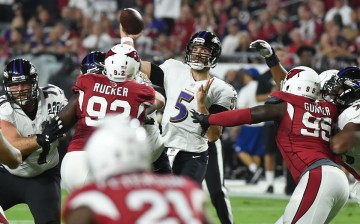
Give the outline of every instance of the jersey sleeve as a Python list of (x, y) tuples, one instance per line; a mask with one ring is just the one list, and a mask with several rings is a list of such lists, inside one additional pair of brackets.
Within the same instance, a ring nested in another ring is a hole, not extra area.
[(360, 106), (360, 102), (349, 107), (343, 111), (340, 115), (338, 119), (338, 125), (340, 129), (343, 129), (346, 124), (351, 122), (352, 123), (360, 124), (360, 112), (359, 114)]
[(181, 71), (181, 69), (183, 69), (185, 65), (180, 61), (173, 59), (169, 59), (159, 66), (163, 71), (164, 75), (164, 89), (167, 90), (168, 88), (169, 83), (173, 83), (172, 82), (168, 80), (175, 79), (178, 73), (177, 71)]
[(92, 80), (92, 75), (80, 75), (76, 83), (71, 87), (73, 88), (71, 88), (74, 93), (78, 93), (79, 89), (80, 90), (84, 91), (85, 90), (87, 85), (86, 84), (91, 78)]
[(237, 93), (235, 89), (229, 84), (224, 82), (221, 80), (214, 80), (215, 83), (215, 81), (219, 81), (221, 82), (217, 85), (213, 87), (215, 87), (213, 91), (214, 91), (215, 99), (213, 103), (213, 104), (221, 106), (227, 109), (228, 110), (232, 110), (235, 108), (237, 100)]
[(144, 84), (139, 84), (140, 86), (141, 91), (139, 93), (139, 100), (140, 102), (144, 102), (147, 105), (153, 105), (155, 102), (155, 91), (153, 87), (150, 84), (146, 83), (142, 83)]
[(52, 94), (56, 95), (57, 100), (61, 103), (61, 109), (65, 107), (67, 105), (68, 101), (68, 99), (67, 99), (63, 90), (57, 86), (51, 84), (47, 84), (49, 85), (45, 88), (43, 89), (47, 89), (48, 94), (49, 93), (54, 93)]
[(111, 220), (118, 220), (120, 217), (120, 213), (117, 208), (115, 204), (109, 196), (95, 189), (84, 190), (80, 189), (70, 194), (64, 206), (63, 213), (63, 217), (64, 219), (69, 216), (72, 211), (78, 208), (82, 207), (86, 207), (93, 211), (94, 215), (100, 215), (107, 218)]
[(14, 121), (13, 112), (14, 110), (11, 105), (7, 100), (5, 97), (0, 97), (0, 119), (3, 120), (7, 121), (11, 123), (15, 122)]

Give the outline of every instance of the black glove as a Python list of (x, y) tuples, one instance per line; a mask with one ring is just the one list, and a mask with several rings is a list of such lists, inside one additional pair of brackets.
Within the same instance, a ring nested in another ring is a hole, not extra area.
[(205, 135), (207, 131), (210, 126), (209, 122), (208, 120), (210, 115), (207, 115), (199, 113), (193, 109), (189, 111), (192, 113), (191, 118), (193, 118), (193, 122), (196, 123), (200, 123), (202, 130), (201, 136), (203, 136)]
[(37, 138), (36, 140), (39, 146), (40, 145), (42, 147), (48, 146), (48, 145), (64, 135), (64, 133), (62, 133), (62, 129), (63, 127), (62, 122), (58, 116), (54, 117), (50, 122), (46, 120), (43, 131), (41, 134), (36, 134)]

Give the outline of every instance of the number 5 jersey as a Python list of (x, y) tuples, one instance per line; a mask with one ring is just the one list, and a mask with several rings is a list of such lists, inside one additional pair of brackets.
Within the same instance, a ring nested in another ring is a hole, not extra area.
[[(164, 73), (164, 88), (166, 92), (167, 100), (162, 120), (163, 134), (165, 145), (165, 147), (174, 148), (190, 152), (201, 152), (206, 151), (208, 147), (206, 137), (201, 136), (202, 131), (200, 125), (193, 123), (189, 111), (192, 109), (197, 110), (197, 101), (196, 94), (201, 84), (205, 87), (207, 80), (196, 81), (193, 77), (189, 66), (179, 61), (173, 59), (169, 59), (160, 66)], [(226, 110), (234, 109), (237, 97), (237, 93), (232, 86), (217, 78), (213, 78), (215, 79), (210, 87), (206, 101), (206, 106), (209, 111), (210, 106), (217, 105), (222, 107)]]

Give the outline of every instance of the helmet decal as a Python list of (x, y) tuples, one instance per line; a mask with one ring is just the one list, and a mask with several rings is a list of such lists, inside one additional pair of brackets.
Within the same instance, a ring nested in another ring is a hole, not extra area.
[(106, 75), (111, 81), (118, 82), (122, 82), (127, 80), (131, 80), (135, 79), (135, 75), (136, 75), (140, 68), (140, 58), (136, 50), (132, 46), (125, 44), (118, 44), (113, 47), (107, 52), (105, 60), (105, 65)]
[(293, 68), (295, 69), (290, 70), (287, 74), (285, 78), (285, 79), (289, 79), (303, 71), (305, 70), (301, 69)]
[(106, 54), (105, 59), (106, 59), (111, 56), (117, 54), (113, 51), (112, 50), (111, 48)]
[(140, 59), (138, 54), (136, 51), (132, 51), (124, 55), (130, 56), (129, 57), (133, 58), (138, 62), (140, 62)]

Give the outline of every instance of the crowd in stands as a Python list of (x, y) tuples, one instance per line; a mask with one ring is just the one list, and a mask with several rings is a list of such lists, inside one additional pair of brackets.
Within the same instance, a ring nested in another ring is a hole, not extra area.
[(289, 56), (288, 65), (296, 63), (297, 58), (293, 57), (300, 46), (304, 45), (313, 46), (316, 51), (317, 62), (314, 66), (321, 70), (325, 66), (329, 66), (324, 61), (331, 64), (333, 60), (341, 58), (345, 61), (355, 61), (360, 50), (360, 2), (353, 0), (309, 0), (305, 1), (291, 0), (205, 0), (198, 1), (190, 0), (159, 1), (155, 0), (139, 0), (135, 1), (127, 0), (57, 0), (57, 4), (43, 0), (10, 0), (0, 4), (1, 11), (6, 13), (0, 15), (2, 23), (0, 40), (1, 46), (0, 57), (13, 57), (26, 53), (36, 54), (47, 53), (56, 54), (75, 53), (80, 60), (86, 52), (93, 50), (100, 50), (104, 51), (119, 41), (118, 23), (119, 15), (122, 8), (129, 7), (135, 8), (140, 11), (143, 16), (145, 23), (144, 36), (137, 41), (139, 51), (144, 55), (161, 55), (167, 58), (182, 55), (187, 41), (192, 34), (199, 30), (211, 30), (219, 36), (223, 44), (223, 54), (227, 56), (239, 53), (249, 52), (248, 46), (251, 41), (262, 38), (272, 44), (276, 43), (284, 46)]
[[(200, 30), (208, 30), (214, 32), (222, 42), (223, 52), (220, 60), (224, 62), (230, 61), (235, 62), (258, 63), (262, 60), (259, 56), (253, 57), (248, 44), (257, 39), (262, 39), (268, 42), (273, 46), (281, 46), (285, 51), (286, 59), (283, 65), (288, 68), (299, 64), (309, 66), (320, 72), (326, 69), (337, 69), (347, 66), (360, 64), (360, 1), (356, 0), (215, 0), (173, 0), (169, 1), (153, 0), (57, 0), (55, 5), (54, 1), (40, 0), (10, 0), (0, 2), (0, 69), (7, 60), (21, 55), (28, 54), (35, 55), (50, 54), (60, 57), (67, 54), (74, 55), (78, 63), (90, 51), (95, 50), (106, 51), (115, 44), (119, 43), (119, 16), (121, 9), (129, 7), (134, 8), (141, 12), (145, 23), (144, 35), (136, 41), (136, 46), (142, 58), (153, 58), (153, 56), (161, 56), (162, 60), (173, 57), (178, 58), (184, 55), (186, 44), (192, 34)], [(239, 91), (243, 85), (239, 78), (241, 71), (229, 70), (224, 78)], [(223, 139), (227, 137), (226, 132)]]

